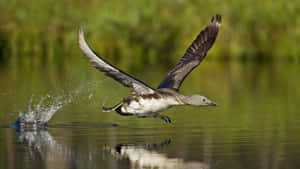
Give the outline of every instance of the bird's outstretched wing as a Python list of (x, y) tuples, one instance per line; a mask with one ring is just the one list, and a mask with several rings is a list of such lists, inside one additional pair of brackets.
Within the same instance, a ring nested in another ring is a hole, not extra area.
[(149, 94), (154, 93), (154, 89), (153, 89), (141, 81), (117, 68), (107, 62), (99, 56), (94, 53), (89, 47), (85, 40), (84, 35), (83, 29), (79, 29), (78, 34), (78, 41), (80, 48), (87, 57), (92, 65), (97, 69), (99, 70), (108, 76), (112, 78), (120, 83), (125, 86), (131, 88), (132, 95), (133, 94)]
[(211, 21), (205, 29), (200, 32), (200, 33), (187, 50), (184, 55), (173, 69), (169, 72), (161, 83), (158, 88), (170, 88), (175, 90), (178, 91), (181, 85), (185, 78), (193, 69), (199, 65), (201, 61), (205, 58), (207, 52), (212, 46), (218, 34), (219, 29), (221, 24), (221, 17), (220, 15), (216, 15), (216, 17), (212, 17)]

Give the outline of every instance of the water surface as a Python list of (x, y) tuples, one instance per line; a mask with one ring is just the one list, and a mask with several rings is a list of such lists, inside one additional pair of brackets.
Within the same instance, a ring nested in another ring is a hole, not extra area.
[[(299, 112), (300, 94), (299, 81), (300, 68), (298, 64), (256, 63), (222, 62), (205, 61), (187, 78), (183, 84), (180, 92), (186, 94), (203, 94), (219, 104), (219, 107), (192, 107), (186, 106), (174, 107), (162, 113), (171, 117), (173, 123), (169, 125), (158, 119), (140, 119), (133, 117), (120, 116), (116, 113), (101, 111), (102, 104), (109, 106), (116, 104), (123, 97), (129, 95), (129, 90), (90, 67), (82, 56), (60, 66), (37, 67), (33, 65), (27, 65), (17, 66), (12, 64), (0, 68), (0, 168), (57, 168), (61, 169), (74, 168), (141, 168), (145, 167), (154, 168), (210, 168), (259, 169), (300, 168), (300, 117)], [(49, 99), (42, 104), (47, 107), (63, 102), (50, 121), (48, 130), (32, 132), (16, 132), (8, 126), (15, 121), (20, 112), (26, 113), (30, 105), (34, 107), (39, 104), (40, 100), (47, 95)], [(129, 72), (153, 86), (157, 86), (167, 72), (167, 68), (158, 68), (154, 66), (150, 66), (142, 70)]]

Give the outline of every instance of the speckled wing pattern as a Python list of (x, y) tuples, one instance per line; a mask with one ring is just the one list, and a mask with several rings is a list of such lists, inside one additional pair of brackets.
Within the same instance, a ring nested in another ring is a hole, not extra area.
[(131, 88), (131, 93), (134, 94), (150, 94), (154, 93), (154, 89), (153, 89), (141, 81), (134, 77), (126, 73), (110, 64), (100, 57), (93, 52), (85, 41), (83, 29), (79, 29), (78, 34), (78, 41), (80, 48), (87, 57), (92, 65), (97, 69), (99, 70), (108, 76), (112, 78), (120, 83), (125, 86)]
[(178, 91), (182, 83), (188, 74), (195, 68), (196, 68), (205, 57), (209, 49), (211, 48), (215, 41), (219, 31), (219, 29), (221, 25), (221, 17), (220, 15), (216, 15), (216, 17), (212, 17), (211, 21), (205, 29), (200, 32), (200, 33), (187, 50), (184, 55), (173, 69), (169, 72), (161, 83), (158, 88), (170, 88), (175, 90)]

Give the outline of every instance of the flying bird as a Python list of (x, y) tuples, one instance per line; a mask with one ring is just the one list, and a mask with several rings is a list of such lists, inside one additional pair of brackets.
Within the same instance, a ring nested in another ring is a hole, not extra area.
[(157, 88), (153, 88), (135, 77), (124, 72), (118, 68), (112, 65), (93, 52), (85, 41), (83, 29), (79, 29), (78, 34), (78, 41), (80, 48), (94, 67), (123, 85), (131, 89), (131, 95), (125, 98), (119, 103), (112, 107), (107, 108), (103, 106), (103, 112), (115, 111), (121, 115), (135, 115), (140, 118), (151, 117), (161, 119), (168, 123), (171, 123), (171, 119), (167, 116), (159, 114), (158, 112), (165, 110), (173, 106), (181, 105), (204, 106), (219, 106), (206, 97), (201, 95), (183, 95), (179, 93), (179, 88), (184, 80), (192, 70), (198, 66), (205, 57), (208, 51), (214, 43), (218, 34), (221, 23), (221, 15), (217, 15), (211, 19), (211, 20), (204, 30), (203, 29), (193, 42), (188, 48), (183, 56), (172, 70), (168, 72), (163, 80)]

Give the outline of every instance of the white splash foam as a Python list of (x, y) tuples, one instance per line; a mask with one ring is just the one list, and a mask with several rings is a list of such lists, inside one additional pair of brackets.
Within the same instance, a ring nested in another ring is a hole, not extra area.
[(38, 103), (34, 104), (34, 95), (31, 96), (30, 100), (29, 100), (27, 113), (23, 113), (22, 111), (19, 111), (19, 118), (23, 121), (21, 122), (30, 123), (47, 123), (53, 116), (56, 112), (68, 104), (72, 102), (75, 98), (81, 94), (86, 94), (88, 95), (86, 97), (90, 100), (93, 96), (93, 95), (92, 91), (98, 86), (99, 82), (103, 82), (104, 81), (98, 81), (98, 82), (88, 83), (85, 85), (81, 86), (67, 94), (64, 93), (58, 96), (51, 96), (50, 94), (44, 95), (46, 96), (41, 97)]
[(73, 95), (71, 94), (72, 95), (53, 96), (52, 96), (48, 94), (45, 96), (41, 97), (40, 101), (36, 104), (33, 103), (34, 95), (31, 98), (28, 105), (28, 109), (26, 115), (22, 112), (20, 112), (19, 117), (22, 117), (22, 121), (25, 122), (39, 122), (44, 123), (48, 122), (57, 111), (66, 105), (72, 102)]

